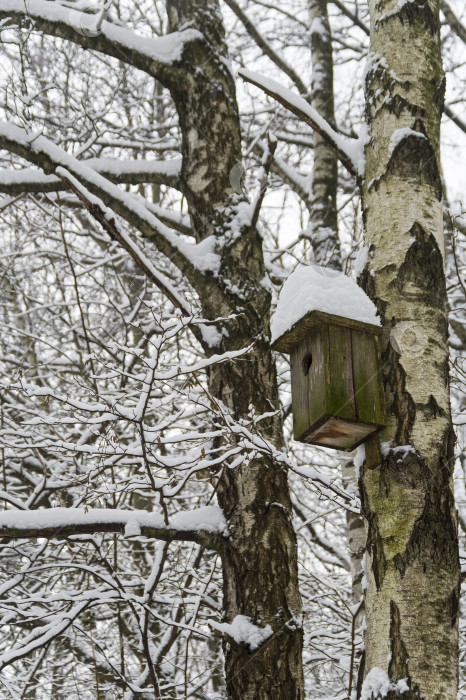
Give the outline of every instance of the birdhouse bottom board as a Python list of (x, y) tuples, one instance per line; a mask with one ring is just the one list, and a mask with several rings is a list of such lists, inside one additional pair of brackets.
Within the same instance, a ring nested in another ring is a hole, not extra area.
[(365, 441), (371, 434), (381, 429), (385, 425), (384, 402), (379, 344), (379, 336), (375, 333), (339, 325), (323, 324), (315, 327), (290, 350), (294, 437), (298, 441), (349, 451)]

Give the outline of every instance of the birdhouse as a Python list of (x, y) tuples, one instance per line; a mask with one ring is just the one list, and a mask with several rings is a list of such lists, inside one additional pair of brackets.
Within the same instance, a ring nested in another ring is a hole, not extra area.
[[(271, 348), (290, 355), (293, 423), (295, 439), (301, 442), (350, 451), (385, 426), (385, 404), (382, 380), (380, 346), (381, 325), (313, 309), (307, 312), (287, 330), (274, 340)], [(350, 300), (362, 300), (361, 294), (365, 297), (365, 303), (373, 304), (355, 282), (341, 273), (337, 273), (339, 277), (316, 279), (320, 284), (319, 293), (326, 302), (319, 305), (331, 310), (339, 307), (338, 298), (351, 307), (352, 316), (356, 315)], [(288, 292), (279, 302), (281, 319), (274, 324), (283, 327), (283, 316), (297, 311)], [(308, 307), (310, 292), (316, 306), (312, 289), (315, 285), (315, 278), (310, 290), (307, 284)], [(334, 294), (336, 284), (340, 295)], [(301, 286), (302, 293), (306, 295), (306, 289)]]

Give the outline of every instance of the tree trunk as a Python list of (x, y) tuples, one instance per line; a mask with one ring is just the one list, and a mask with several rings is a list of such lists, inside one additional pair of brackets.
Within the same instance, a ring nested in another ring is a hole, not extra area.
[[(217, 0), (169, 0), (167, 4), (171, 31), (183, 26), (195, 26), (206, 36), (184, 54), (178, 79), (169, 88), (177, 106), (182, 134), (183, 178), (193, 229), (198, 240), (215, 235), (221, 261), (215, 276), (217, 291), (200, 295), (204, 314), (211, 319), (236, 314), (236, 320), (217, 325), (218, 341), (205, 349), (210, 354), (246, 347), (254, 339), (254, 348), (243, 362), (218, 364), (210, 373), (209, 384), (212, 394), (228, 408), (237, 421), (250, 415), (252, 409), (257, 414), (269, 414), (279, 407), (276, 371), (269, 343), (270, 293), (262, 282), (265, 276), (261, 237), (255, 228), (241, 222), (237, 212), (247, 204), (244, 196), (236, 194), (230, 182), (230, 171), (241, 158), (241, 139), (234, 81), (227, 63), (227, 49)], [(240, 700), (286, 700), (303, 698), (301, 603), (298, 585), (296, 539), (292, 524), (291, 504), (286, 470), (270, 456), (257, 456), (232, 469), (225, 468), (220, 477), (218, 498), (228, 520), (231, 535), (222, 554), (225, 619), (230, 624), (237, 615), (245, 615), (260, 628), (270, 625), (273, 632), (260, 648), (252, 649), (245, 643), (236, 644), (231, 638), (224, 641), (227, 691), (229, 698)], [(279, 415), (259, 421), (262, 436), (277, 446), (282, 446), (282, 425)]]
[(438, 0), (400, 3), (370, 0), (371, 28), (371, 54), (366, 76), (366, 107), (371, 139), (366, 149), (366, 176), (363, 195), (363, 211), (370, 259), (361, 281), (378, 307), (383, 323), (383, 354), (388, 423), (383, 439), (388, 442), (379, 466), (372, 469), (364, 465), (360, 482), (368, 535), (366, 551), (366, 691), (371, 687), (375, 666), (387, 673), (391, 683), (387, 697), (432, 700), (452, 700), (457, 697), (459, 566), (456, 514), (453, 493), (454, 440), (449, 401), (447, 326), (439, 139), (444, 87), (440, 50)]
[[(317, 263), (334, 269), (341, 270), (340, 242), (338, 233), (337, 194), (338, 178), (337, 157), (334, 151), (319, 134), (314, 133), (314, 153), (310, 218), (314, 258)], [(327, 7), (327, 0), (309, 0), (309, 9), (311, 24), (312, 79), (311, 104), (333, 127), (335, 126), (334, 103), (332, 43)], [(347, 535), (351, 566), (352, 600), (355, 605), (361, 601), (362, 591), (362, 560), (366, 537), (364, 523), (361, 516), (351, 511), (347, 511)], [(340, 464), (342, 483), (349, 493), (357, 490), (356, 471), (352, 460), (342, 459)], [(363, 612), (361, 607), (354, 622), (355, 630), (359, 627)], [(359, 664), (359, 649), (355, 666)]]
[[(340, 250), (338, 234), (337, 209), (336, 197), (337, 193), (337, 157), (333, 150), (318, 133), (314, 133), (314, 155), (310, 217), (312, 236), (312, 246), (316, 262), (337, 269), (341, 269)], [(327, 0), (309, 0), (309, 13), (311, 22), (310, 33), (312, 67), (311, 104), (333, 127), (335, 125), (333, 83), (333, 68), (332, 45), (327, 9)]]

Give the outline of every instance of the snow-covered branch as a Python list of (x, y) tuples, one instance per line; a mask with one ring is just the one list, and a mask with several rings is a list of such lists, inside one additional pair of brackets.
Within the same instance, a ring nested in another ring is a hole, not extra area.
[[(94, 158), (83, 161), (85, 165), (115, 184), (160, 184), (177, 189), (181, 188), (179, 178), (181, 167), (181, 159), (173, 159), (169, 161), (128, 160), (119, 160), (107, 158)], [(20, 170), (9, 169), (0, 171), (0, 192), (8, 194), (55, 192), (65, 190), (67, 185), (62, 180), (54, 175), (48, 175), (39, 170), (31, 168), (25, 168)]]
[[(110, 232), (109, 226), (115, 228), (114, 214), (118, 215), (134, 226), (146, 237), (151, 240), (164, 255), (185, 274), (188, 280), (198, 290), (210, 287), (205, 274), (215, 271), (219, 263), (219, 258), (213, 249), (214, 241), (207, 239), (196, 245), (183, 242), (174, 231), (161, 222), (147, 206), (143, 198), (124, 191), (91, 168), (84, 162), (79, 160), (53, 143), (44, 136), (37, 134), (29, 134), (26, 130), (6, 122), (0, 122), (0, 147), (27, 159), (42, 168), (46, 174), (55, 173), (75, 192), (86, 205), (94, 207), (92, 212), (112, 237), (117, 238), (115, 231)], [(135, 246), (134, 242), (126, 239), (127, 249)]]
[(105, 20), (101, 17), (95, 19), (99, 24), (95, 31), (87, 30), (88, 15), (85, 10), (74, 9), (56, 2), (44, 0), (4, 0), (0, 8), (0, 20), (23, 21), (29, 19), (34, 21), (35, 29), (44, 33), (79, 44), (83, 49), (91, 49), (115, 58), (146, 72), (159, 80), (164, 84), (173, 76), (173, 67), (181, 57), (185, 46), (189, 43), (201, 39), (202, 35), (196, 30), (190, 28), (161, 37), (146, 37), (138, 34), (129, 28)]
[(328, 122), (303, 98), (274, 80), (261, 74), (240, 68), (239, 74), (243, 79), (259, 88), (279, 102), (299, 118), (311, 126), (315, 131), (321, 135), (332, 148), (340, 161), (353, 176), (364, 177), (364, 148), (367, 138), (365, 131), (358, 139), (353, 139), (343, 136), (334, 130)]
[(145, 511), (135, 511), (115, 509), (54, 508), (30, 511), (12, 509), (0, 512), (0, 538), (63, 538), (81, 534), (110, 533), (121, 533), (128, 537), (143, 536), (168, 542), (175, 541), (192, 541), (215, 549), (221, 538), (228, 535), (227, 525), (222, 510), (214, 506), (208, 506), (190, 511), (179, 512), (166, 523), (161, 515)]

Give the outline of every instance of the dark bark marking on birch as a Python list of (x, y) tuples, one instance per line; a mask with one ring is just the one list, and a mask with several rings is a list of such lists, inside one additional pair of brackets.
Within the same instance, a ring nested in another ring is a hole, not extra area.
[[(451, 516), (454, 506), (454, 500), (450, 482), (451, 465), (445, 462), (433, 475), (428, 469), (424, 461), (413, 455), (414, 461), (418, 461), (419, 467), (417, 471), (411, 465), (411, 472), (414, 479), (412, 486), (425, 494), (424, 508), (420, 516), (416, 521), (412, 530), (410, 538), (403, 554), (398, 554), (395, 558), (395, 564), (402, 578), (407, 568), (417, 559), (422, 565), (424, 573), (437, 572), (443, 569), (446, 573), (456, 565), (457, 539), (457, 530), (456, 525)], [(446, 437), (443, 454), (450, 455), (455, 437), (452, 429)], [(455, 622), (458, 612), (457, 605), (454, 600), (450, 597), (449, 610), (443, 611), (450, 621), (453, 615)], [(408, 461), (409, 454), (403, 462), (404, 467)]]
[(417, 185), (428, 184), (435, 188), (437, 199), (441, 200), (443, 192), (442, 180), (438, 165), (436, 154), (430, 142), (420, 129), (416, 130), (424, 136), (417, 136), (411, 133), (404, 137), (394, 148), (387, 166), (386, 172), (381, 179), (391, 176), (400, 177), (403, 181), (411, 180)]
[[(399, 273), (394, 283), (401, 294), (416, 301), (422, 293), (422, 302), (442, 311), (445, 312), (445, 297), (442, 291), (445, 285), (445, 278), (443, 256), (433, 235), (427, 234), (420, 224), (414, 223), (409, 232), (414, 241), (406, 253), (405, 258), (399, 269)], [(411, 282), (418, 286), (414, 295), (410, 293)], [(445, 332), (445, 325), (438, 330)]]
[[(379, 532), (377, 515), (374, 513), (369, 513), (367, 520), (367, 533), (366, 548), (371, 554), (372, 564), (372, 568), (377, 589), (380, 590), (382, 585), (386, 570), (386, 563), (383, 542)], [(360, 487), (361, 499), (363, 503), (363, 509), (365, 497), (362, 479), (360, 479)]]
[(395, 435), (394, 443), (398, 445), (404, 445), (409, 444), (413, 426), (416, 418), (416, 404), (410, 394), (406, 389), (406, 373), (399, 361), (399, 356), (395, 349), (389, 343), (383, 359), (387, 361), (384, 367), (388, 368), (385, 378), (391, 397), (391, 410), (398, 416), (397, 429)]
[(389, 677), (396, 681), (406, 678), (410, 685), (410, 679), (408, 667), (408, 656), (405, 645), (402, 638), (401, 631), (401, 619), (399, 609), (394, 600), (390, 600), (390, 635), (391, 657), (389, 665)]
[[(394, 17), (398, 18), (401, 24), (405, 23), (411, 25), (415, 23), (419, 23), (423, 26), (428, 28), (432, 35), (436, 35), (439, 30), (439, 18), (433, 12), (427, 0), (412, 0), (409, 2), (398, 6), (396, 10), (396, 14), (387, 13), (388, 17), (381, 17), (376, 24), (376, 30), (383, 24), (389, 21)], [(384, 0), (383, 2), (377, 3), (377, 9), (381, 10), (386, 3)]]

